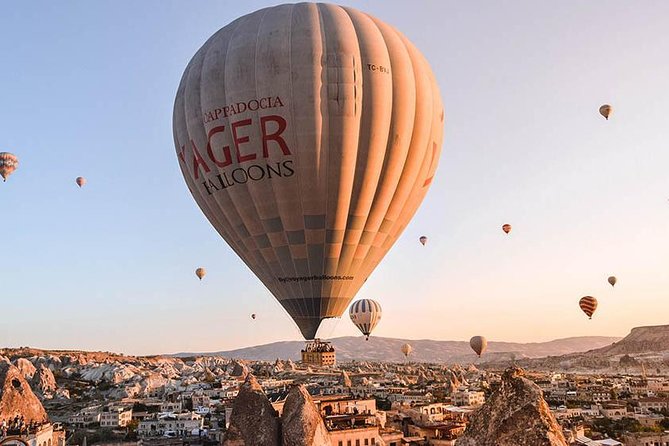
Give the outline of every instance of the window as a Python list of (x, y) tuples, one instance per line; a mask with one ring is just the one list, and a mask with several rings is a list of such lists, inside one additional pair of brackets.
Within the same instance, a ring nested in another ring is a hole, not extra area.
[(358, 439), (356, 439), (356, 446), (360, 446), (360, 440)]
[(343, 441), (341, 440), (338, 441), (338, 446), (343, 446)]
[(365, 439), (364, 442), (365, 445), (368, 446), (369, 444), (369, 440), (367, 439)]

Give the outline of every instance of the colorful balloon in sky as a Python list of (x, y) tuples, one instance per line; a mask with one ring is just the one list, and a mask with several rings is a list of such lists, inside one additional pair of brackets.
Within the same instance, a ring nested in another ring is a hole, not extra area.
[(617, 278), (615, 276), (611, 276), (607, 278), (609, 284), (613, 287), (615, 286), (617, 282)]
[(487, 347), (487, 340), (485, 337), (481, 336), (475, 336), (470, 339), (470, 346), (478, 356), (479, 358), (483, 354)]
[(201, 267), (200, 267), (196, 269), (195, 273), (197, 277), (201, 280), (205, 277), (206, 273), (207, 273), (205, 268)]
[(581, 298), (579, 302), (579, 306), (584, 313), (591, 319), (596, 309), (598, 304), (597, 299), (591, 296), (586, 296)]
[(401, 346), (401, 351), (408, 359), (409, 354), (413, 351), (413, 349), (411, 345), (407, 343), (406, 343)]
[(419, 239), (420, 243), (424, 246), (426, 245), (428, 238), (425, 236), (421, 236)]
[(380, 305), (375, 301), (371, 299), (362, 299), (354, 302), (350, 307), (349, 314), (351, 320), (361, 332), (365, 335), (368, 341), (369, 336), (380, 320), (382, 315), (382, 310)]
[(76, 183), (80, 188), (84, 186), (87, 182), (87, 180), (83, 177), (77, 177), (75, 181), (76, 181)]
[(306, 339), (314, 338), (322, 319), (341, 316), (363, 283), (396, 241), (424, 199), (437, 168), (443, 137), (444, 111), (434, 75), (421, 53), (398, 30), (358, 10), (320, 3), (298, 3), (266, 8), (242, 17), (215, 33), (192, 58), (184, 73), (174, 102), (173, 131), (177, 155), (188, 189), (212, 225), (289, 313)]
[(0, 174), (5, 182), (9, 176), (18, 168), (19, 162), (18, 158), (14, 154), (7, 152), (0, 152)]
[(509, 234), (511, 232), (512, 228), (513, 227), (509, 224), (504, 224), (502, 227), (503, 231), (507, 234)]
[(608, 104), (605, 104), (601, 106), (600, 105), (599, 112), (608, 121), (609, 117), (613, 111), (613, 110), (612, 106)]

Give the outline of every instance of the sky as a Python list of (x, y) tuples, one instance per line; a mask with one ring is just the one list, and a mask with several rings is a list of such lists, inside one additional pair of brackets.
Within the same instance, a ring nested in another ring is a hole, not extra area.
[[(665, 38), (669, 3), (658, 0), (633, 3), (621, 0), (418, 2), (373, 0), (344, 2), (396, 26), (424, 53), (437, 78), (446, 111), (445, 138), (440, 164), (430, 191), (408, 228), (357, 295), (378, 300), (385, 311), (374, 335), (413, 339), (465, 340), (477, 334), (492, 340), (528, 342), (583, 335), (623, 336), (634, 326), (669, 323), (669, 117), (669, 39)], [(22, 160), (19, 169), (0, 190), (0, 346), (99, 350), (138, 354), (217, 351), (283, 340), (302, 339), (297, 328), (267, 290), (218, 235), (193, 201), (180, 173), (172, 139), (172, 107), (177, 86), (188, 61), (210, 35), (239, 16), (276, 3), (257, 1), (67, 1), (0, 2), (0, 149), (15, 153)], [(347, 317), (325, 322), (319, 333), (323, 338), (359, 334)], [(601, 303), (591, 321), (577, 307), (584, 295), (595, 295)], [(615, 112), (607, 122), (596, 111), (603, 102), (612, 104)], [(200, 283), (193, 273), (197, 266), (206, 266), (208, 276)], [(81, 174), (90, 181), (79, 190), (73, 180)], [(607, 284), (609, 274), (619, 277), (615, 289)], [(508, 237), (500, 229), (505, 222), (514, 226)], [(430, 237), (426, 248), (418, 244), (419, 235)]]

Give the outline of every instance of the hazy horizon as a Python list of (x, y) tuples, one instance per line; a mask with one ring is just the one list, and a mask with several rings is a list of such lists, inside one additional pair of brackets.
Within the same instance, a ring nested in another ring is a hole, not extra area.
[[(377, 299), (385, 311), (374, 335), (407, 339), (468, 340), (473, 334), (508, 342), (536, 342), (578, 336), (625, 336), (633, 326), (662, 325), (669, 310), (669, 182), (665, 108), (669, 101), (669, 40), (665, 35), (669, 3), (609, 1), (542, 3), (525, 0), (503, 5), (495, 2), (427, 2), (409, 8), (404, 1), (344, 1), (398, 28), (422, 51), (436, 75), (446, 111), (445, 139), (440, 164), (429, 194), (409, 226), (355, 298)], [(0, 150), (16, 153), (21, 166), (0, 189), (3, 252), (0, 258), (3, 303), (0, 346), (111, 351), (139, 354), (218, 351), (301, 338), (296, 326), (267, 290), (218, 235), (195, 204), (180, 174), (172, 138), (172, 107), (178, 83), (189, 60), (210, 35), (239, 16), (278, 2), (196, 3), (151, 0), (143, 2), (4, 3), (1, 7), (0, 47), (7, 68), (0, 73), (4, 101), (0, 113)], [(326, 338), (360, 334), (346, 316), (323, 324), (318, 336)], [(599, 308), (591, 321), (578, 309), (578, 300), (587, 294), (599, 298)], [(608, 122), (597, 113), (603, 102), (612, 104), (615, 111)], [(198, 266), (206, 267), (209, 275), (200, 283), (193, 273)], [(80, 174), (89, 180), (82, 190), (73, 181)], [(605, 281), (610, 274), (619, 277), (614, 289)], [(500, 228), (505, 222), (514, 226), (508, 237)], [(425, 248), (417, 240), (422, 234), (430, 238)]]

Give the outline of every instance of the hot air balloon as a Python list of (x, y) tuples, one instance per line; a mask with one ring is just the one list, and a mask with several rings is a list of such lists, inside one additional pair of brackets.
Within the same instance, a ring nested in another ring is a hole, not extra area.
[(83, 177), (77, 177), (75, 181), (76, 181), (76, 183), (80, 188), (84, 186), (87, 182), (87, 180)]
[(251, 318), (255, 320), (256, 319), (256, 315), (254, 312), (252, 315), (251, 313)]
[(381, 319), (382, 313), (381, 306), (375, 301), (371, 299), (361, 299), (352, 304), (349, 310), (349, 315), (351, 320), (361, 332), (365, 335), (368, 341), (370, 334)]
[(478, 355), (479, 359), (485, 350), (486, 350), (487, 346), (487, 340), (485, 337), (481, 336), (475, 336), (470, 339), (470, 345), (471, 347), (475, 352)]
[(421, 236), (419, 239), (420, 243), (424, 246), (426, 245), (427, 240), (428, 240), (426, 236)]
[(301, 3), (269, 7), (241, 17), (212, 36), (195, 55), (185, 70), (175, 99), (173, 129), (177, 157), (188, 188), (207, 219), (288, 312), (306, 339), (313, 339), (323, 319), (341, 316), (363, 283), (399, 237), (421, 203), (435, 175), (442, 144), (444, 112), (434, 75), (420, 52), (393, 27), (354, 9), (329, 4)]
[(411, 345), (407, 343), (406, 343), (401, 346), (401, 351), (408, 359), (409, 354), (411, 353), (413, 349)]
[(582, 311), (592, 320), (592, 316), (596, 309), (598, 304), (597, 299), (591, 296), (585, 296), (580, 299), (579, 304)]
[(609, 284), (613, 287), (615, 286), (617, 282), (617, 278), (615, 276), (611, 276), (607, 278)]
[(200, 267), (196, 269), (195, 273), (197, 277), (201, 280), (202, 280), (207, 273), (205, 268), (201, 267)]
[(609, 117), (613, 111), (612, 106), (608, 104), (605, 104), (601, 106), (600, 105), (599, 112), (608, 121)]
[(512, 228), (513, 227), (509, 224), (504, 224), (502, 227), (503, 231), (507, 234), (509, 234), (511, 232)]
[(19, 162), (18, 158), (14, 154), (7, 152), (0, 152), (0, 174), (5, 182), (9, 176), (18, 168)]

